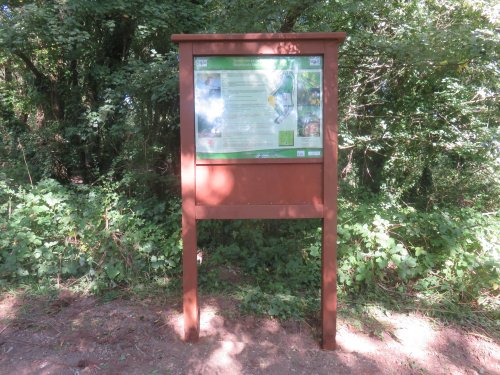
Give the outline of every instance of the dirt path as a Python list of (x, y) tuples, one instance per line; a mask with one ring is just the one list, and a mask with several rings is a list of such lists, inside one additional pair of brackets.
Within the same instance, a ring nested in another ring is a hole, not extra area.
[(340, 320), (338, 333), (339, 351), (329, 352), (320, 350), (315, 338), (315, 330), (305, 323), (292, 322), (280, 323), (273, 320), (239, 316), (233, 301), (219, 297), (205, 298), (201, 313), (202, 337), (197, 345), (181, 342), (182, 318), (178, 301), (166, 301), (161, 305), (146, 301), (135, 302), (120, 300), (104, 303), (93, 298), (62, 293), (58, 299), (23, 297), (6, 294), (0, 296), (0, 374), (151, 374), (415, 374), (500, 374), (500, 354), (499, 345), (486, 337), (469, 334), (456, 327), (443, 327), (423, 317), (399, 314), (382, 314), (375, 319), (385, 329), (375, 334)]

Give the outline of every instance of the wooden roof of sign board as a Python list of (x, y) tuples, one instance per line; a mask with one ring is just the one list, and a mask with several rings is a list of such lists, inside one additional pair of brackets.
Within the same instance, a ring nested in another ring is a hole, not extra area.
[(191, 42), (224, 41), (271, 41), (288, 40), (286, 41), (295, 40), (334, 40), (343, 41), (346, 36), (346, 32), (313, 32), (309, 33), (259, 33), (237, 34), (173, 34), (171, 38), (173, 42)]

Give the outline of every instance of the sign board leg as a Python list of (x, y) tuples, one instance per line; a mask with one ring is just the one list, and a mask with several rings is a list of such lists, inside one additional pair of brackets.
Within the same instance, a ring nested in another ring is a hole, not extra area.
[(324, 97), (325, 124), (324, 153), (324, 203), (323, 230), (322, 257), (322, 305), (321, 309), (323, 342), (322, 347), (326, 350), (334, 350), (336, 346), (337, 285), (337, 256), (336, 252), (337, 222), (337, 191), (338, 183), (337, 178), (338, 146), (337, 131), (338, 133), (337, 115), (338, 99), (337, 82), (338, 70), (337, 72), (338, 52), (337, 45), (332, 45), (325, 49), (325, 61), (324, 78), (325, 82)]
[(336, 249), (336, 222), (335, 218), (324, 218), (323, 223), (322, 264), (322, 294), (321, 303), (322, 337), (322, 348), (326, 350), (336, 350), (336, 325), (337, 303), (337, 295), (336, 272), (337, 268)]
[(199, 314), (197, 262), (197, 244), (195, 204), (195, 188), (196, 184), (195, 169), (195, 149), (193, 141), (195, 138), (194, 105), (192, 43), (181, 43), (180, 48), (180, 65), (179, 69), (180, 85), (180, 94), (181, 98), (180, 105), (181, 131), (181, 151), (182, 217), (183, 261), (183, 303), (184, 325), (184, 339), (189, 342), (196, 342), (199, 337)]
[(183, 302), (184, 330), (184, 340), (190, 342), (196, 342), (199, 337), (199, 312), (197, 262), (197, 257), (196, 250), (197, 246), (196, 231), (196, 220), (191, 217), (187, 217), (183, 216)]

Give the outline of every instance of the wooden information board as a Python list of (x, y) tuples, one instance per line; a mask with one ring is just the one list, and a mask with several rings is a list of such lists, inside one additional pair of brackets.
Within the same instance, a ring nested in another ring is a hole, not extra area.
[(179, 43), (180, 61), (181, 176), (182, 184), (183, 290), (183, 304), (185, 341), (198, 341), (200, 316), (197, 281), (197, 219), (280, 219), (323, 218), (321, 319), (324, 349), (335, 349), (337, 297), (336, 285), (337, 263), (336, 257), (337, 195), (337, 105), (338, 46), (345, 38), (345, 33), (276, 34), (177, 34), (172, 36), (172, 40)]

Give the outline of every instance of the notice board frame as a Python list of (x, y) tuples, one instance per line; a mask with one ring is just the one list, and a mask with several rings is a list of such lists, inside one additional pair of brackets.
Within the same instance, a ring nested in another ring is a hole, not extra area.
[[(198, 294), (197, 247), (197, 220), (210, 219), (283, 219), (322, 218), (323, 223), (322, 242), (321, 308), (322, 348), (332, 351), (336, 346), (337, 287), (337, 257), (336, 244), (337, 230), (338, 98), (338, 48), (347, 35), (342, 32), (327, 33), (236, 34), (173, 34), (171, 40), (179, 44), (179, 60), (181, 144), (182, 231), (183, 245), (183, 291), (184, 339), (189, 342), (198, 341), (200, 332), (200, 307)], [(319, 158), (292, 159), (284, 158), (252, 159), (196, 159), (195, 129), (194, 56), (262, 56), (266, 55), (306, 55), (323, 57), (323, 156)]]

